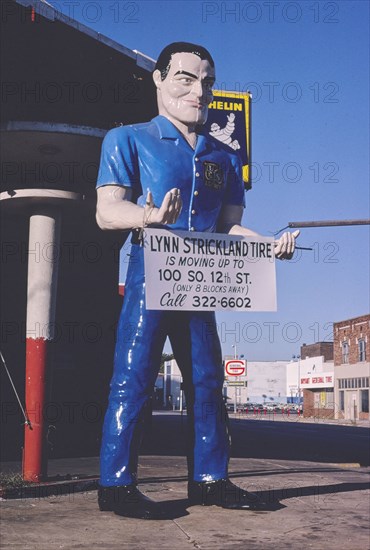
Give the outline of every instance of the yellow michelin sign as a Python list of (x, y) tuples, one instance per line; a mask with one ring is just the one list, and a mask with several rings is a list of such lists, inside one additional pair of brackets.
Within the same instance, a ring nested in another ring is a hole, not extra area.
[(214, 100), (209, 105), (208, 119), (205, 128), (206, 132), (213, 137), (229, 146), (238, 152), (241, 156), (243, 167), (243, 179), (247, 190), (251, 188), (251, 107), (251, 95), (247, 93), (213, 90)]

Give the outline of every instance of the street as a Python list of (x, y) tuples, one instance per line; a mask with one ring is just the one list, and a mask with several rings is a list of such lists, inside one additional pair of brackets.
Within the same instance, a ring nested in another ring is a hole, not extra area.
[[(240, 415), (230, 415), (230, 432), (232, 441), (231, 456), (243, 458), (264, 458), (288, 460), (301, 460), (318, 462), (343, 463), (354, 463), (364, 466), (370, 466), (369, 429), (365, 427), (345, 426), (334, 423), (326, 424), (322, 419), (315, 422), (307, 422), (296, 415), (277, 420), (265, 420), (263, 416), (259, 417)], [(158, 412), (153, 415), (151, 429), (144, 439), (144, 452), (148, 454), (185, 455), (186, 451), (186, 413), (181, 417), (180, 413)]]

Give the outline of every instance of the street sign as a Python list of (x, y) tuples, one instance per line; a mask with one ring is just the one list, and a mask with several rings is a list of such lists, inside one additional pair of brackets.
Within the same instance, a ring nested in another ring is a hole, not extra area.
[(227, 381), (227, 385), (229, 386), (242, 387), (247, 387), (247, 382), (245, 381)]
[(246, 360), (237, 359), (233, 359), (231, 360), (226, 360), (225, 363), (225, 372), (226, 376), (242, 376), (246, 374)]

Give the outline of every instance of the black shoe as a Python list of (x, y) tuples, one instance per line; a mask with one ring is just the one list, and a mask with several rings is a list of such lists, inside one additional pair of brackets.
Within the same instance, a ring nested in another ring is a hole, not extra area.
[(271, 505), (269, 505), (260, 498), (254, 493), (250, 493), (235, 485), (228, 478), (210, 482), (200, 482), (190, 481), (188, 484), (188, 497), (192, 505), (199, 505), (208, 506), (215, 505), (223, 508), (230, 509), (263, 510), (271, 509)]
[(112, 511), (116, 514), (122, 516), (143, 519), (165, 519), (164, 515), (159, 504), (142, 494), (134, 484), (126, 486), (108, 487), (100, 486), (98, 492), (98, 502), (100, 511)]

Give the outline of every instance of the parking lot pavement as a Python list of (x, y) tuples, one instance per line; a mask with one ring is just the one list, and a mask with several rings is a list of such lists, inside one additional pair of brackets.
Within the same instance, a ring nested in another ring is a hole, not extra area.
[[(250, 491), (254, 491), (276, 505), (273, 512), (230, 511), (214, 507), (188, 507), (186, 498), (187, 474), (186, 459), (176, 456), (143, 456), (140, 461), (141, 488), (149, 496), (163, 503), (165, 509), (173, 519), (160, 521), (137, 520), (118, 517), (110, 512), (100, 512), (97, 507), (96, 491), (68, 494), (36, 499), (6, 500), (0, 503), (2, 522), (1, 549), (33, 549), (44, 550), (85, 548), (102, 549), (192, 549), (231, 549), (266, 550), (307, 548), (331, 550), (361, 550), (369, 547), (368, 517), (370, 497), (369, 484), (369, 468), (354, 467), (350, 465), (286, 460), (235, 458), (230, 462), (230, 475), (233, 482)], [(93, 458), (53, 459), (49, 464), (49, 476), (55, 475), (59, 472), (92, 476), (98, 474), (98, 458)]]
[[(370, 428), (370, 419), (366, 420), (349, 420), (329, 418), (321, 416), (309, 417), (305, 417), (296, 410), (290, 410), (289, 412), (275, 411), (259, 409), (257, 410), (254, 409), (246, 411), (246, 410), (235, 412), (228, 410), (228, 416), (233, 419), (258, 420), (282, 422), (297, 422), (310, 424), (325, 425), (325, 424), (332, 425)], [(153, 410), (153, 416), (171, 416), (175, 415), (181, 417), (186, 416), (186, 412), (167, 410)]]

